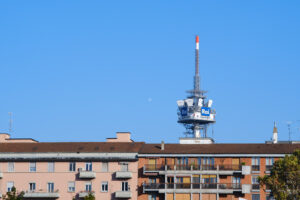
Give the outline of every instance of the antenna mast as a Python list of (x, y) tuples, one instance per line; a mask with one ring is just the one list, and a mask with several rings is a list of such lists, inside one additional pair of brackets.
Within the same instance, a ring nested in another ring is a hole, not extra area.
[(12, 112), (8, 112), (9, 116), (9, 133), (12, 134), (12, 127), (13, 123), (12, 118)]

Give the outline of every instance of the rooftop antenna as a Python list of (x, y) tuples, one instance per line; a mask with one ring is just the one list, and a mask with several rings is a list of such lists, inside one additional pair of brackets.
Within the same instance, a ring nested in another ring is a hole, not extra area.
[(13, 128), (12, 130), (13, 123), (12, 116), (12, 112), (8, 112), (9, 118), (9, 134), (12, 134)]
[(288, 129), (289, 138), (289, 142), (291, 142), (291, 124), (294, 122), (290, 121), (285, 122), (287, 123)]

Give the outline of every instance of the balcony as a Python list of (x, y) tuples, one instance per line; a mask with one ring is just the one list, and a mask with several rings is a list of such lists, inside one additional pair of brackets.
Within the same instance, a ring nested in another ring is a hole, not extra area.
[(80, 170), (79, 173), (79, 178), (82, 179), (91, 179), (96, 178), (96, 173), (92, 171), (86, 171)]
[(252, 165), (251, 169), (252, 167), (252, 173), (259, 173), (260, 171), (260, 166), (258, 165)]
[(120, 171), (116, 172), (116, 178), (121, 179), (128, 179), (132, 178), (132, 172), (126, 171)]
[(94, 195), (95, 193), (92, 191), (82, 191), (80, 192), (79, 192), (78, 196), (80, 197), (78, 198), (83, 198), (89, 195), (90, 194)]
[(272, 169), (273, 165), (266, 165), (266, 168), (265, 173), (270, 173), (270, 172)]
[(3, 173), (1, 171), (0, 173), (0, 179), (4, 178), (3, 177)]
[(200, 189), (202, 193), (218, 193), (231, 194), (234, 192), (242, 192), (242, 185), (240, 184), (226, 183), (146, 183), (143, 185), (143, 189), (144, 193), (147, 192), (151, 192), (158, 191), (159, 193), (163, 193), (165, 192), (170, 193), (175, 192), (179, 193), (183, 192), (184, 193), (195, 192), (199, 192)]
[(260, 190), (260, 185), (258, 184), (252, 184), (252, 190)]
[(59, 198), (59, 194), (58, 190), (52, 192), (41, 190), (37, 190), (35, 191), (26, 191), (23, 197), (26, 198), (35, 199), (33, 198), (40, 199), (55, 199)]
[(127, 199), (132, 197), (132, 195), (131, 191), (119, 191), (115, 192), (115, 198), (123, 198)]
[(191, 164), (193, 165), (144, 165), (144, 169), (143, 172), (144, 174), (149, 173), (158, 173), (162, 174), (173, 173), (179, 171), (184, 174), (185, 173), (189, 174), (192, 170), (193, 173), (204, 174), (218, 173), (224, 175), (231, 175), (234, 173), (242, 173), (242, 166), (240, 165), (197, 165)]

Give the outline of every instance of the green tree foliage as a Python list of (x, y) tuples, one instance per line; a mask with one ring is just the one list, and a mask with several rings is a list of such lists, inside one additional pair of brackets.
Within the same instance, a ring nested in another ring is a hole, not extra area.
[(83, 200), (95, 200), (95, 198), (93, 194), (94, 193), (89, 192), (89, 194), (83, 198), (85, 199)]
[(272, 195), (278, 200), (300, 200), (300, 150), (296, 150), (292, 155), (287, 155), (282, 159), (275, 162), (272, 168), (270, 175), (266, 175), (263, 177), (259, 177), (259, 181), (261, 185), (264, 185), (272, 191)]
[(3, 198), (3, 200), (23, 200), (24, 193), (23, 191), (19, 193), (18, 194), (15, 187), (12, 187), (11, 191), (6, 193), (6, 194)]

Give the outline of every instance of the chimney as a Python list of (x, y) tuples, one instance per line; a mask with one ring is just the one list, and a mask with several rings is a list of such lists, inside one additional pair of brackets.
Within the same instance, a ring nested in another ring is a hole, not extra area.
[(276, 126), (276, 122), (274, 122), (273, 132), (273, 136), (272, 141), (274, 144), (278, 143), (278, 130)]
[(161, 141), (161, 149), (162, 151), (166, 148), (165, 147), (164, 141)]

